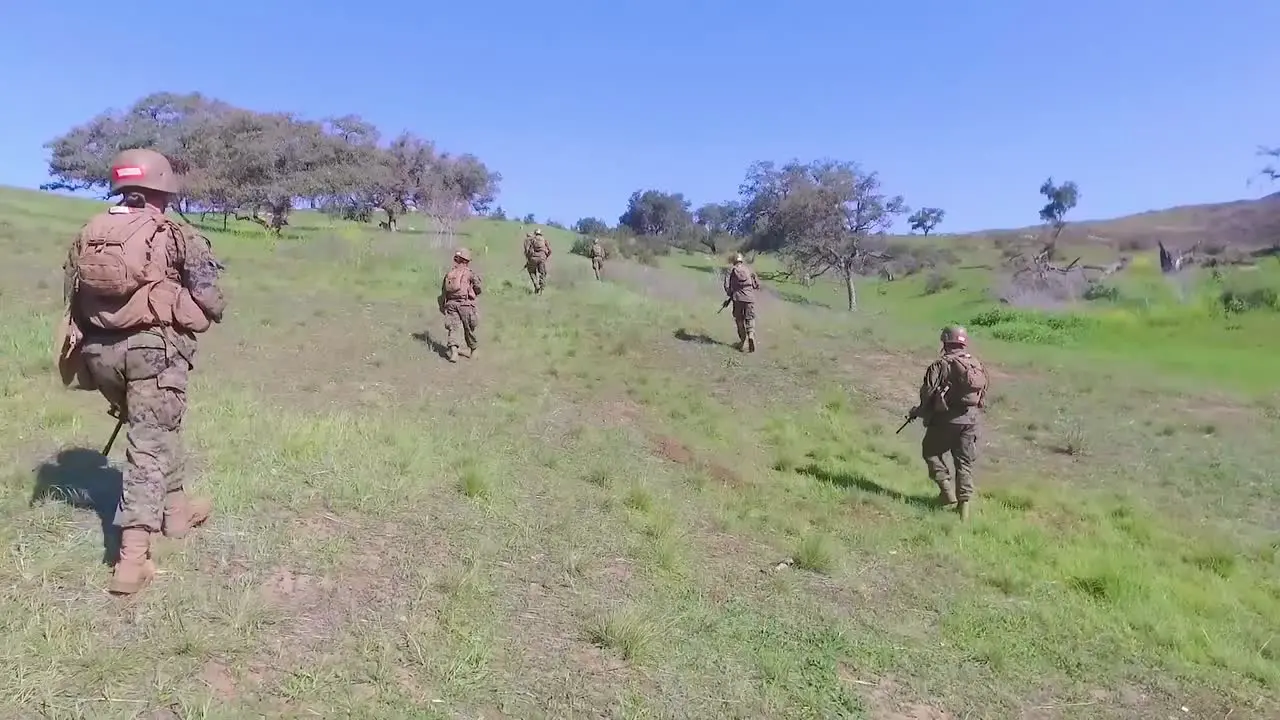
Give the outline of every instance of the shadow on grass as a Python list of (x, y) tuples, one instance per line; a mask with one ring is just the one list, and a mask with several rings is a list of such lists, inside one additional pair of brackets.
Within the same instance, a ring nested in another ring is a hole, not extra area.
[(825, 302), (811, 299), (799, 293), (773, 288), (767, 290), (780, 299), (786, 302), (807, 306), (822, 307), (830, 309), (833, 306)]
[(936, 495), (907, 494), (881, 485), (857, 471), (833, 472), (814, 464), (798, 467), (796, 472), (844, 489), (857, 489), (870, 494), (883, 496), (902, 503), (924, 509), (936, 509), (940, 507)]
[(720, 269), (716, 267), (686, 263), (682, 263), (682, 267), (704, 273), (709, 274), (720, 274)]
[(79, 509), (93, 510), (99, 519), (103, 533), (104, 564), (113, 564), (118, 556), (120, 540), (119, 531), (113, 524), (116, 509), (122, 493), (123, 473), (112, 465), (99, 451), (74, 446), (61, 451), (35, 468), (35, 484), (30, 502), (31, 507), (46, 499), (53, 498)]
[(728, 344), (702, 333), (690, 333), (686, 328), (680, 328), (673, 333), (673, 337), (680, 341), (696, 343), (706, 345), (728, 346)]
[(412, 338), (429, 346), (433, 352), (443, 359), (448, 359), (448, 350), (447, 345), (434, 338), (430, 331), (412, 332)]

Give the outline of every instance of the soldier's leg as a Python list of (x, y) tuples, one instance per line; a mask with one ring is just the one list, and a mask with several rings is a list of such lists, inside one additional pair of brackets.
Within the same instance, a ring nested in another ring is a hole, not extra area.
[[(188, 496), (185, 489), (187, 461), (183, 438), (184, 422), (180, 421), (170, 437), (170, 453), (171, 463), (166, 472), (166, 491), (162, 527), (163, 534), (167, 537), (181, 539), (193, 528), (198, 527), (207, 521), (212, 511), (212, 503), (206, 499), (193, 499)], [(162, 382), (173, 387), (181, 386), (185, 405), (185, 389), (189, 380), (190, 364), (183, 358), (175, 357), (172, 365), (161, 374)]]
[(540, 260), (537, 264), (539, 290), (545, 288), (547, 273), (547, 260)]
[(951, 449), (953, 460), (955, 465), (956, 493), (957, 502), (966, 503), (972, 499), (975, 493), (975, 488), (972, 474), (973, 466), (977, 459), (978, 437), (978, 429), (976, 425), (954, 425), (956, 430)]
[(756, 347), (755, 338), (755, 321), (756, 317), (755, 310), (755, 306), (752, 301), (751, 303), (744, 303), (743, 318), (743, 323), (747, 347), (749, 352), (755, 352)]
[(957, 501), (953, 490), (951, 473), (945, 461), (945, 454), (950, 451), (952, 444), (948, 425), (933, 425), (926, 428), (921, 443), (921, 454), (927, 468), (930, 479), (938, 486), (940, 492), (939, 499), (943, 504), (951, 504)]
[(462, 327), (462, 322), (459, 316), (457, 307), (451, 306), (447, 306), (444, 315), (444, 321), (446, 332), (446, 341), (448, 358), (451, 362), (456, 360), (456, 355), (458, 346), (457, 333)]
[(152, 540), (162, 529), (167, 480), (173, 470), (178, 445), (176, 436), (186, 411), (187, 368), (184, 364), (170, 365), (165, 348), (150, 347), (164, 341), (150, 334), (132, 338), (125, 359), (125, 374), (128, 379), (126, 402), (129, 425), (126, 455), (127, 463), (121, 498), (117, 508), (114, 524), (122, 529), (121, 551), (109, 590), (115, 593), (130, 594), (138, 592), (156, 572), (150, 554)]
[(469, 351), (469, 357), (474, 357), (475, 351), (478, 345), (478, 340), (476, 335), (476, 331), (478, 326), (478, 309), (474, 307), (463, 307), (459, 309), (461, 325), (464, 333), (464, 338)]
[(732, 310), (739, 342), (737, 346), (740, 350), (744, 347), (747, 336), (744, 315), (744, 304), (736, 300), (732, 302)]

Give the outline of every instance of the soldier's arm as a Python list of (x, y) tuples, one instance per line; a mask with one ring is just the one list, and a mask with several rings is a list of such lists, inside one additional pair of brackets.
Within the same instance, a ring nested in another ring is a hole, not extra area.
[(751, 276), (751, 281), (753, 289), (760, 289), (760, 285), (758, 276), (753, 269)]
[(64, 275), (64, 303), (69, 305), (76, 286), (76, 281), (75, 258), (78, 256), (83, 230), (73, 240), (69, 246), (68, 253), (63, 265)]
[(471, 285), (475, 294), (478, 296), (482, 293), (482, 281), (480, 275), (473, 272), (471, 275)]
[(190, 229), (177, 233), (179, 242), (182, 243), (181, 264), (181, 272), (183, 283), (196, 302), (213, 322), (221, 322), (226, 305), (226, 300), (218, 284), (218, 269), (220, 265), (214, 256), (207, 240)]
[(927, 369), (920, 387), (920, 409), (927, 412), (932, 405), (931, 399), (945, 381), (947, 365), (942, 361), (935, 361)]

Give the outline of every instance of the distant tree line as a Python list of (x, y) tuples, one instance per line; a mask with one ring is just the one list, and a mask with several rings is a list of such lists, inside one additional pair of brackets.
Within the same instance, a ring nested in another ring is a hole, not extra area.
[[(889, 243), (889, 234), (898, 220), (904, 216), (911, 231), (929, 235), (945, 220), (945, 209), (927, 206), (912, 212), (901, 195), (887, 193), (878, 174), (852, 162), (823, 159), (805, 163), (794, 160), (784, 164), (761, 160), (748, 167), (735, 200), (703, 204), (695, 209), (682, 193), (649, 189), (633, 191), (615, 226), (597, 217), (580, 218), (571, 228), (582, 236), (611, 238), (618, 253), (645, 261), (678, 249), (716, 254), (733, 250), (776, 253), (787, 269), (774, 275), (807, 283), (826, 275), (837, 277), (845, 286), (849, 310), (856, 309), (855, 276), (879, 272), (892, 280), (895, 265), (909, 274), (937, 262), (939, 254), (922, 248), (905, 249)], [(1074, 181), (1056, 184), (1050, 178), (1039, 189), (1047, 201), (1038, 214), (1055, 238), (1063, 230), (1066, 213), (1076, 206), (1080, 194)]]
[(160, 92), (146, 96), (124, 111), (108, 110), (47, 143), (50, 181), (42, 189), (107, 191), (111, 158), (121, 150), (146, 147), (162, 151), (185, 180), (177, 208), (183, 212), (211, 213), (251, 220), (279, 234), (294, 207), (306, 206), (355, 221), (370, 222), (380, 217), (379, 226), (394, 232), (402, 215), (418, 210), (436, 222), (442, 232), (450, 232), (471, 213), (487, 213), (499, 190), (501, 176), (471, 154), (454, 155), (438, 150), (434, 143), (406, 131), (385, 141), (377, 127), (355, 114), (313, 121), (285, 112), (257, 112), (201, 95)]

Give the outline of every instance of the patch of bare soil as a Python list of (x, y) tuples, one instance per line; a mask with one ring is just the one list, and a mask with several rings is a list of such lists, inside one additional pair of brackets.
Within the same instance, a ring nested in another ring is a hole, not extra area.
[(661, 457), (672, 462), (683, 465), (688, 465), (693, 463), (695, 459), (693, 452), (677, 439), (669, 436), (657, 435), (652, 435), (651, 440), (655, 452)]
[(940, 708), (927, 704), (907, 699), (908, 692), (889, 676), (874, 682), (857, 678), (850, 667), (841, 664), (838, 669), (839, 675), (844, 682), (866, 699), (870, 710), (870, 717), (874, 720), (956, 720), (956, 716)]
[(227, 666), (216, 660), (210, 660), (201, 668), (200, 679), (210, 688), (217, 699), (224, 702), (234, 700), (238, 694), (237, 686), (234, 678)]
[(738, 487), (745, 485), (743, 477), (736, 471), (716, 461), (703, 458), (674, 437), (653, 433), (649, 433), (649, 440), (654, 453), (665, 460), (696, 469), (704, 473), (711, 479), (720, 484)]

